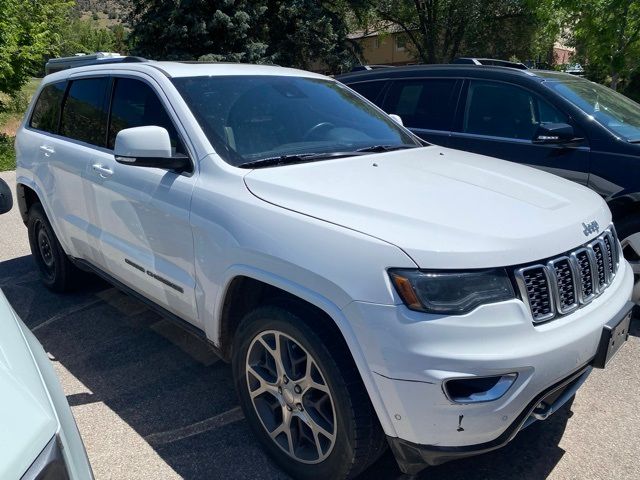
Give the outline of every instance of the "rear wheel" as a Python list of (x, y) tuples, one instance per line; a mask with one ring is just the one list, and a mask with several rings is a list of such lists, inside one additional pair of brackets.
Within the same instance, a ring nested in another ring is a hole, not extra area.
[(239, 327), (234, 346), (233, 370), (242, 408), (249, 423), (265, 449), (282, 468), (295, 478), (306, 479), (326, 478), (337, 479), (351, 478), (361, 472), (383, 452), (386, 441), (358, 373), (342, 341), (336, 341), (328, 330), (319, 328), (323, 319), (314, 318), (315, 322), (309, 322), (303, 311), (299, 313), (280, 307), (261, 307), (248, 314)]
[(80, 272), (70, 261), (59, 242), (40, 203), (35, 203), (29, 210), (27, 225), (28, 229), (28, 234), (31, 251), (39, 271), (43, 283), (50, 289), (57, 292), (67, 291), (71, 288)]

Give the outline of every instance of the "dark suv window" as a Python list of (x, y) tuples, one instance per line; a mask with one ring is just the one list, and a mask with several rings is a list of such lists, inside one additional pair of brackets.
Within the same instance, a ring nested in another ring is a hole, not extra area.
[(405, 126), (412, 128), (439, 130), (450, 130), (454, 108), (450, 104), (456, 85), (456, 79), (421, 79), (419, 80), (404, 80), (393, 82), (386, 97), (383, 108), (386, 112), (399, 115), (402, 119)]
[(110, 80), (107, 76), (98, 78), (82, 79), (72, 81), (63, 108), (60, 132), (64, 136), (99, 146), (104, 146), (106, 137), (106, 116), (107, 93)]
[(30, 127), (43, 131), (51, 133), (57, 133), (61, 105), (66, 87), (66, 82), (58, 82), (44, 87), (35, 105), (30, 121)]
[(382, 90), (386, 84), (386, 81), (364, 81), (366, 82), (361, 82), (350, 84), (348, 86), (372, 102), (379, 105), (379, 97)]
[(544, 100), (533, 93), (517, 86), (504, 83), (471, 80), (469, 87), (463, 123), (463, 132), (484, 135), (517, 139), (532, 140), (536, 130), (540, 123), (568, 123), (568, 117)]
[(174, 153), (187, 154), (180, 141), (176, 130), (169, 116), (157, 95), (151, 87), (142, 81), (128, 78), (116, 78), (114, 94), (112, 101), (111, 118), (109, 127), (108, 148), (114, 149), (116, 134), (121, 130), (128, 128), (144, 126), (160, 126), (167, 130), (171, 139), (171, 144), (176, 149)]

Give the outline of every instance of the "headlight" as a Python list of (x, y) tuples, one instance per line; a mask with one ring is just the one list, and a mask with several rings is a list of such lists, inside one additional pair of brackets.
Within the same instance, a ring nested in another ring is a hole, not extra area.
[(490, 269), (461, 272), (433, 272), (417, 270), (399, 269), (390, 269), (389, 275), (398, 293), (409, 309), (437, 314), (454, 315), (464, 314), (483, 304), (498, 302), (511, 299), (515, 297), (512, 283), (504, 269)]

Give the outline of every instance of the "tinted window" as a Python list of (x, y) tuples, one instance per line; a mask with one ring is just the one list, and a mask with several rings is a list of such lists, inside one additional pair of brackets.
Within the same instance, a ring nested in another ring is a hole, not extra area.
[(106, 109), (107, 91), (111, 80), (107, 77), (76, 80), (72, 82), (66, 99), (64, 103), (60, 132), (64, 136), (99, 146), (104, 146), (106, 137)]
[(392, 84), (386, 97), (384, 108), (387, 112), (399, 115), (407, 127), (438, 130), (450, 130), (453, 113), (451, 102), (457, 80), (449, 79), (430, 79), (428, 80), (409, 80), (397, 81)]
[(111, 110), (111, 117), (109, 129), (108, 148), (114, 149), (116, 135), (121, 130), (128, 128), (153, 125), (165, 128), (169, 133), (172, 145), (175, 149), (175, 153), (186, 153), (179, 140), (177, 132), (169, 116), (157, 95), (150, 86), (141, 81), (127, 78), (118, 78), (116, 81)]
[(468, 93), (463, 124), (463, 131), (468, 133), (518, 139), (531, 140), (540, 123), (568, 123), (568, 118), (546, 101), (529, 91), (514, 85), (494, 82), (471, 81)]
[(289, 155), (324, 154), (340, 152), (358, 154), (357, 150), (382, 145), (390, 147), (417, 147), (419, 143), (385, 114), (373, 107), (340, 83), (323, 79), (269, 75), (183, 77), (172, 80), (199, 122), (216, 151), (229, 163), (237, 165), (262, 159), (271, 159)]
[(30, 127), (40, 130), (52, 133), (57, 133), (60, 110), (62, 101), (66, 87), (66, 82), (58, 82), (60, 83), (51, 84), (44, 87), (35, 105), (30, 122)]
[(640, 106), (635, 102), (610, 88), (582, 79), (575, 79), (570, 80), (546, 82), (547, 85), (589, 115), (594, 117), (598, 122), (613, 132), (631, 141), (636, 142), (640, 140)]
[(378, 98), (381, 91), (387, 82), (384, 81), (369, 81), (365, 82), (362, 82), (350, 84), (348, 86), (369, 100), (375, 103)]

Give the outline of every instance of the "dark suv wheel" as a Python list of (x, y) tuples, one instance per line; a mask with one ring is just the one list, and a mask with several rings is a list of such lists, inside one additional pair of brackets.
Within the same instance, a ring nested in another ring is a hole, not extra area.
[(244, 318), (235, 337), (233, 364), (234, 377), (242, 408), (251, 427), (266, 451), (282, 468), (295, 478), (306, 479), (338, 479), (351, 478), (361, 472), (384, 451), (386, 440), (352, 359), (343, 343), (332, 338), (330, 332), (319, 327), (322, 321), (291, 309), (270, 306), (256, 309)]
[(71, 263), (59, 242), (45, 214), (41, 204), (37, 203), (32, 205), (29, 211), (27, 224), (29, 241), (32, 254), (39, 270), (40, 276), (45, 286), (54, 291), (61, 292), (69, 290), (80, 273), (78, 269)]
[(637, 305), (640, 301), (640, 216), (630, 216), (616, 223), (616, 230), (621, 243), (623, 253), (625, 258), (629, 263), (633, 270), (635, 280), (635, 284), (632, 299)]

